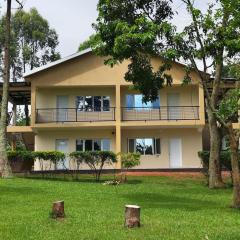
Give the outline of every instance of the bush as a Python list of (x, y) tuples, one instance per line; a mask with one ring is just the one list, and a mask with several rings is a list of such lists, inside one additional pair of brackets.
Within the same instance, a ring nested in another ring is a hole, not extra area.
[[(141, 155), (138, 153), (119, 153), (118, 155), (122, 156), (121, 157), (121, 161), (122, 167), (123, 169), (127, 169), (127, 170), (136, 166), (139, 166), (140, 164), (140, 159)], [(123, 177), (123, 174), (121, 174), (121, 181), (126, 182), (127, 180), (126, 174), (125, 173)]]
[(78, 179), (78, 172), (80, 168), (81, 164), (83, 164), (85, 159), (87, 158), (86, 152), (76, 151), (71, 153), (70, 152), (69, 157), (76, 162), (76, 179)]
[(70, 156), (73, 160), (78, 161), (79, 164), (84, 163), (82, 162), (86, 163), (93, 172), (94, 178), (95, 176), (96, 181), (99, 181), (101, 176), (102, 170), (105, 165), (111, 165), (116, 162), (117, 162), (116, 154), (110, 151), (88, 151), (86, 152), (74, 152), (70, 153)]
[(16, 172), (23, 171), (29, 171), (32, 169), (34, 162), (34, 155), (32, 151), (25, 151), (27, 150), (21, 151), (13, 151), (9, 150), (11, 151), (7, 151), (8, 160), (9, 160), (12, 170)]
[(40, 166), (42, 171), (47, 169), (44, 169), (44, 161), (50, 161), (49, 168), (50, 171), (51, 167), (51, 163), (53, 163), (55, 168), (56, 168), (57, 163), (62, 162), (64, 166), (65, 154), (63, 152), (55, 151), (37, 151), (32, 154), (34, 154), (34, 158), (39, 160), (40, 162)]
[[(231, 155), (229, 151), (222, 151), (220, 154), (220, 165), (221, 169), (225, 169), (227, 171), (232, 172), (231, 161)], [(202, 164), (203, 168), (203, 171), (204, 175), (209, 176), (209, 162), (210, 152), (208, 151), (200, 151), (199, 150), (198, 155), (201, 159)], [(239, 158), (240, 156), (240, 151), (239, 153)]]

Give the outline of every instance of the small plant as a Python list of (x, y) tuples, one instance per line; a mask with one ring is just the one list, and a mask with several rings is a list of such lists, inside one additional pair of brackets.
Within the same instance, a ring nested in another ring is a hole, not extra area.
[[(42, 173), (45, 170), (50, 170), (53, 163), (55, 170), (57, 165), (60, 162), (62, 162), (64, 166), (65, 154), (63, 152), (55, 151), (37, 151), (33, 153), (34, 155), (35, 160), (39, 160), (40, 166)], [(46, 161), (49, 161), (50, 163), (51, 164), (46, 164)], [(43, 174), (42, 175), (43, 177)]]
[(76, 179), (78, 179), (78, 173), (80, 169), (80, 167), (84, 162), (84, 161), (87, 157), (86, 152), (78, 151), (77, 151), (70, 153), (69, 156), (76, 164), (76, 168), (73, 168), (77, 170), (75, 172), (76, 174)]
[(106, 165), (112, 165), (112, 164), (117, 162), (116, 154), (110, 151), (88, 151), (90, 152), (85, 152), (85, 157), (84, 161), (89, 167), (92, 171), (96, 181), (100, 181), (100, 177), (102, 172), (103, 167)]
[[(140, 165), (140, 154), (138, 153), (120, 153), (118, 155), (121, 157), (122, 169), (130, 170), (129, 169)], [(121, 181), (126, 182), (127, 180), (126, 172), (124, 175), (122, 171), (121, 176)]]

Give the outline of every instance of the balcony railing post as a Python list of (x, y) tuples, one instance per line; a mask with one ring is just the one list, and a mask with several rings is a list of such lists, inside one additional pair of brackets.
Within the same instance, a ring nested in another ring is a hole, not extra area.
[(78, 120), (77, 119), (78, 109), (76, 107), (75, 111), (76, 109), (75, 115), (76, 113), (75, 117), (76, 115), (76, 123)]

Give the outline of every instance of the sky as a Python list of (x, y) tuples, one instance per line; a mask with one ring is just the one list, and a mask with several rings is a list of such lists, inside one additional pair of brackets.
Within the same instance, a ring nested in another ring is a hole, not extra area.
[[(62, 57), (73, 54), (77, 51), (79, 44), (88, 38), (94, 31), (92, 27), (92, 23), (96, 20), (97, 16), (97, 6), (98, 0), (31, 0), (23, 0), (25, 10), (35, 7), (44, 18), (47, 19), (51, 27), (55, 29), (59, 36), (59, 44), (58, 49)], [(174, 18), (173, 22), (179, 29), (183, 29), (184, 26), (189, 22), (189, 18), (184, 5), (180, 0), (173, 0), (173, 10), (178, 12), (178, 15)], [(205, 10), (208, 3), (212, 2), (212, 0), (195, 0), (196, 6), (200, 8), (203, 12)], [(5, 1), (0, 0), (1, 4), (4, 10)], [(16, 7), (15, 1), (13, 0), (13, 8)]]

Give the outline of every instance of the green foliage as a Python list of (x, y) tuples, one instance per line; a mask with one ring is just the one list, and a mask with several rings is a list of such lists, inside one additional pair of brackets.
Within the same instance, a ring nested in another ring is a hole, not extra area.
[[(39, 160), (40, 161), (49, 161), (55, 165), (55, 167), (58, 162), (63, 162), (65, 159), (65, 154), (63, 152), (55, 151), (35, 151), (34, 153), (33, 151), (34, 157), (34, 158)], [(42, 166), (44, 165), (42, 164), (41, 164)]]
[[(155, 100), (158, 96), (158, 90), (163, 87), (165, 83), (170, 84), (172, 80), (170, 76), (163, 71), (170, 69), (169, 60), (175, 58), (176, 51), (169, 47), (172, 43), (172, 37), (174, 29), (168, 20), (172, 17), (173, 13), (170, 6), (171, 1), (157, 0), (139, 0), (133, 1), (123, 0), (99, 0), (98, 7), (99, 14), (97, 19), (97, 23), (93, 25), (96, 31), (96, 35), (98, 36), (97, 47), (94, 48), (96, 53), (102, 56), (106, 56), (109, 58), (104, 62), (111, 66), (127, 59), (130, 60), (128, 71), (125, 76), (125, 80), (134, 83), (135, 88), (143, 92), (145, 96), (144, 101)], [(159, 69), (154, 70), (151, 64), (150, 55), (156, 55), (161, 56), (166, 59), (167, 64), (163, 64)]]
[[(11, 72), (12, 80), (16, 81), (22, 78), (23, 73), (27, 71), (45, 64), (56, 60), (60, 58), (59, 52), (56, 52), (56, 48), (58, 44), (58, 37), (55, 31), (49, 27), (47, 20), (42, 17), (35, 8), (31, 8), (29, 12), (22, 10), (18, 10), (13, 14), (11, 28), (12, 26), (11, 37), (10, 55), (11, 57)], [(4, 15), (0, 21), (0, 54), (3, 55), (4, 34), (3, 34), (5, 26), (5, 19)]]
[(141, 165), (140, 164), (140, 156), (142, 156), (138, 153), (120, 153), (121, 158), (122, 168), (127, 169), (133, 168), (133, 167)]
[(99, 36), (100, 35), (94, 34), (93, 34), (89, 37), (90, 38), (80, 44), (78, 50), (78, 51), (82, 51), (88, 49), (88, 48), (95, 49), (98, 45), (100, 41)]
[(7, 155), (10, 162), (18, 161), (20, 159), (25, 161), (29, 161), (33, 162), (34, 158), (34, 153), (31, 151), (7, 151)]
[[(231, 172), (232, 171), (231, 160), (231, 155), (230, 151), (222, 151), (220, 155), (220, 159), (221, 169), (226, 169), (226, 170)], [(198, 154), (201, 160), (203, 169), (205, 175), (208, 176), (209, 166), (209, 162), (210, 152), (208, 151), (199, 151)], [(240, 157), (240, 153), (239, 151), (239, 155)]]
[(8, 160), (11, 166), (14, 171), (17, 169), (17, 171), (27, 171), (32, 170), (34, 163), (34, 155), (32, 151), (22, 150), (14, 151), (8, 150), (7, 152)]
[(219, 108), (217, 113), (220, 118), (225, 122), (227, 122), (231, 121), (235, 119), (237, 123), (239, 106), (240, 96), (240, 89), (238, 88), (235, 89), (232, 89), (227, 92), (224, 97), (221, 101), (219, 105)]
[(112, 164), (117, 162), (116, 154), (111, 151), (88, 151), (86, 152), (76, 152), (70, 153), (70, 157), (75, 160), (78, 161), (80, 162), (78, 163), (83, 163), (83, 162), (87, 164), (92, 171), (93, 169), (95, 180), (99, 182), (102, 171), (102, 170), (105, 165), (112, 165)]

